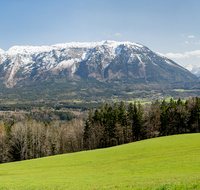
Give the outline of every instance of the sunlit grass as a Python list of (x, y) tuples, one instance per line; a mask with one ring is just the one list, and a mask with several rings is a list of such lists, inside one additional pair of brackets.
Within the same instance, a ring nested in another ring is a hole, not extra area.
[(76, 100), (78, 101), (72, 101), (75, 103), (82, 103), (84, 101), (80, 101)]
[(183, 92), (187, 92), (196, 91), (198, 90), (191, 90), (179, 89), (173, 89), (172, 91)]
[(43, 158), (25, 161), (3, 164), (0, 165), (0, 189), (155, 189), (159, 190), (172, 189), (200, 189), (200, 134), (186, 134), (184, 135), (178, 135), (163, 137), (140, 141), (115, 147), (90, 151), (86, 151)]

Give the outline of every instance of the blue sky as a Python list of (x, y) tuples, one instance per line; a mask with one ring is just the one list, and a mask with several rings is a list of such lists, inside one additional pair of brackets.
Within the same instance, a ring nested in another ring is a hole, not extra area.
[(93, 42), (105, 40), (128, 41), (140, 43), (148, 47), (152, 50), (166, 55), (181, 65), (191, 64), (200, 66), (200, 25), (199, 23), (200, 13), (199, 9), (200, 5), (200, 0), (122, 0), (34, 0), (0, 0), (0, 48), (6, 50), (15, 45), (52, 45), (57, 43), (76, 42)]

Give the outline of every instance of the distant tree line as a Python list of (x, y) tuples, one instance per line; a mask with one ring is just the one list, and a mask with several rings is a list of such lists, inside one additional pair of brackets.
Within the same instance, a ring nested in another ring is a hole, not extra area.
[(88, 119), (86, 121), (84, 132), (84, 148), (88, 150), (113, 146), (145, 139), (161, 136), (171, 135), (176, 134), (191, 133), (195, 133), (200, 131), (200, 98), (196, 97), (188, 100), (184, 103), (180, 98), (176, 102), (172, 98), (168, 104), (164, 99), (161, 103), (158, 100), (150, 105), (143, 106), (139, 103), (130, 103), (127, 109), (123, 102), (118, 105), (116, 102), (113, 106), (107, 105), (109, 104), (102, 105), (100, 110), (96, 109), (94, 113), (90, 110)]
[(15, 104), (0, 104), (0, 110), (7, 111), (23, 110), (30, 111), (35, 108), (52, 108), (56, 110), (59, 110), (63, 108), (74, 109), (79, 109), (83, 111), (88, 110), (91, 108), (101, 107), (101, 103), (90, 103), (82, 102), (78, 103), (74, 102), (61, 102), (59, 103), (33, 103)]
[(62, 120), (69, 121), (77, 117), (78, 116), (71, 111), (60, 111), (49, 110), (42, 107), (42, 109), (33, 109), (32, 111), (28, 112), (27, 111), (23, 112), (13, 111), (9, 111), (1, 112), (0, 116), (0, 120), (7, 120), (8, 124), (10, 124), (14, 118), (15, 122), (20, 122), (25, 120), (25, 118), (31, 118), (39, 122), (39, 121), (45, 123), (53, 122), (56, 120)]
[[(63, 122), (57, 121), (46, 123), (33, 120), (31, 117), (21, 122), (14, 122), (8, 124), (6, 120), (0, 122), (0, 163), (24, 160), (48, 156), (85, 150), (89, 150), (108, 147), (160, 136), (187, 133), (196, 133), (200, 131), (200, 98), (196, 97), (183, 102), (180, 98), (177, 102), (172, 99), (168, 103), (164, 100), (160, 102), (158, 100), (150, 105), (143, 106), (139, 103), (130, 103), (127, 107), (122, 100), (119, 104), (115, 103), (114, 105), (102, 104), (100, 109), (90, 110), (87, 118), (85, 124), (81, 118), (73, 118), (70, 122), (62, 121)], [(68, 117), (68, 115), (60, 115), (60, 117)]]

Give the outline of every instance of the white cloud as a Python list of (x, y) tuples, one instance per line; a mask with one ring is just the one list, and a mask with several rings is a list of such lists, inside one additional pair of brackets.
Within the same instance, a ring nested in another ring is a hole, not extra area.
[(193, 37), (195, 36), (192, 35), (188, 36), (188, 38), (195, 38)]
[(166, 57), (170, 58), (174, 59), (173, 58), (177, 59), (188, 58), (192, 56), (199, 58), (200, 58), (200, 50), (196, 50), (194, 51), (186, 52), (182, 54), (180, 53), (168, 53), (167, 52)]
[(200, 57), (200, 50), (194, 50), (196, 51), (186, 52), (185, 53), (185, 54), (198, 57), (199, 59)]
[(190, 42), (186, 41), (184, 42), (187, 44)]
[(116, 33), (115, 36), (122, 36), (122, 34), (118, 33)]
[(182, 33), (181, 36), (184, 36)]
[(181, 59), (182, 58), (187, 58), (190, 56), (186, 54), (176, 53), (168, 53), (165, 55), (169, 58)]

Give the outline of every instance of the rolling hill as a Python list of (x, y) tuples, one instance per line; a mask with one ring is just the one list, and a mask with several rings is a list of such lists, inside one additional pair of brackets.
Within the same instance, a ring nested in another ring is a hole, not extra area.
[(86, 151), (75, 153), (55, 156), (19, 162), (3, 164), (0, 165), (0, 189), (177, 189), (200, 189), (200, 183), (200, 134), (185, 134), (183, 135), (178, 135), (163, 137), (140, 141), (115, 147), (90, 151)]

